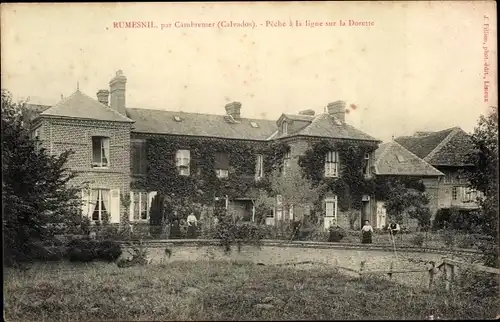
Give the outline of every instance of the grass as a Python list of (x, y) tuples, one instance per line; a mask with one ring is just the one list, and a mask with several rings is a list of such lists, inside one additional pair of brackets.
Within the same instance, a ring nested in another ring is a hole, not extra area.
[[(36, 264), (26, 271), (8, 269), (4, 278), (5, 318), (10, 321), (137, 320), (264, 320), (373, 319), (426, 319), (430, 314), (445, 319), (472, 319), (493, 318), (498, 312), (498, 300), (496, 296), (476, 296), (470, 293), (456, 291), (452, 294), (447, 294), (440, 288), (430, 291), (404, 287), (376, 277), (353, 278), (337, 273), (331, 268), (313, 268), (305, 270), (273, 266), (260, 266), (244, 262), (212, 261), (191, 261), (141, 267), (119, 268), (114, 264), (95, 263), (72, 265), (68, 263)], [(274, 309), (255, 307), (264, 301), (273, 303)]]

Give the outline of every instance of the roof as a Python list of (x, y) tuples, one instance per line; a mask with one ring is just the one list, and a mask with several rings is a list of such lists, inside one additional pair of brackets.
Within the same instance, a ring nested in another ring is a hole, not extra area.
[(429, 132), (425, 135), (420, 135), (420, 134), (412, 136), (405, 136), (396, 138), (395, 141), (402, 145), (409, 150), (421, 158), (424, 158), (438, 146), (455, 128), (448, 129), (436, 132)]
[(375, 153), (374, 171), (376, 175), (414, 176), (442, 176), (444, 174), (422, 159), (417, 156), (395, 141), (380, 144)]
[(321, 114), (316, 116), (304, 115), (282, 114), (281, 119), (285, 118), (291, 120), (293, 124), (289, 126), (289, 135), (280, 136), (277, 127), (277, 121), (263, 119), (241, 118), (236, 120), (227, 115), (191, 113), (171, 111), (156, 109), (126, 108), (127, 117), (122, 114), (77, 90), (73, 94), (51, 107), (39, 105), (32, 105), (32, 109), (42, 116), (75, 118), (122, 122), (134, 122), (132, 132), (141, 133), (178, 135), (248, 140), (268, 140), (285, 137), (299, 136), (344, 139), (380, 141), (328, 114)]
[(418, 135), (401, 137), (394, 140), (399, 143), (412, 152), (429, 163), (435, 166), (463, 166), (467, 165), (464, 160), (466, 160), (466, 156), (473, 148), (472, 142), (470, 136), (459, 127), (454, 127), (445, 130), (427, 133), (422, 133)]
[[(235, 121), (226, 115), (191, 113), (151, 109), (127, 108), (127, 113), (129, 117), (135, 121), (133, 132), (147, 133), (214, 137), (222, 138), (252, 140), (265, 140), (275, 132), (276, 128), (275, 122), (270, 120), (242, 118)], [(251, 122), (254, 122), (257, 127), (252, 126)]]
[(310, 124), (298, 131), (290, 134), (285, 137), (299, 136), (318, 137), (341, 139), (364, 140), (380, 142), (381, 141), (344, 122), (339, 121), (339, 120), (327, 113), (323, 113), (316, 116), (311, 120)]
[(313, 120), (314, 118), (314, 116), (310, 115), (299, 115), (287, 114), (283, 114), (285, 117), (291, 120), (302, 121), (309, 121), (309, 122)]
[(77, 90), (73, 94), (62, 100), (58, 103), (40, 113), (40, 116), (62, 117), (67, 118), (90, 119), (95, 120), (119, 122), (135, 122), (111, 108), (105, 105)]

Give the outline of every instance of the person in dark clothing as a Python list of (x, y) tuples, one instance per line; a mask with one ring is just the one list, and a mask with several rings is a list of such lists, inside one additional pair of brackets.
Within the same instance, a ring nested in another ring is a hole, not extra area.
[(336, 227), (330, 227), (329, 232), (329, 237), (328, 242), (339, 242), (343, 239), (344, 235), (341, 228), (337, 225)]
[(400, 227), (399, 224), (392, 222), (391, 223), (389, 226), (389, 230), (394, 241), (397, 235), (400, 231)]
[(368, 220), (365, 220), (364, 226), (363, 226), (361, 230), (362, 234), (362, 243), (365, 244), (370, 244), (372, 243), (372, 239), (373, 229)]
[(294, 221), (292, 224), (292, 240), (299, 240), (300, 234), (300, 229), (302, 225), (303, 224), (299, 221)]
[(181, 238), (181, 231), (179, 219), (177, 215), (174, 215), (172, 219), (171, 228), (170, 238), (175, 239)]

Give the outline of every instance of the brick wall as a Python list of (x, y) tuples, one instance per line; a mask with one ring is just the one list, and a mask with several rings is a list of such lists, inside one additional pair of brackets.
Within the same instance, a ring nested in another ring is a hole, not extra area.
[[(130, 139), (131, 123), (110, 122), (89, 120), (76, 120), (46, 119), (42, 121), (43, 131), (43, 146), (53, 155), (57, 155), (69, 149), (74, 151), (68, 162), (68, 167), (78, 172), (78, 177), (73, 180), (71, 184), (82, 187), (87, 183), (91, 186), (89, 187), (108, 189), (120, 189), (120, 193), (128, 194), (130, 190)], [(107, 169), (96, 169), (91, 167), (92, 155), (92, 136), (104, 136), (110, 138), (110, 167)], [(124, 215), (128, 220), (128, 214), (124, 214), (125, 210), (121, 207), (122, 220)]]

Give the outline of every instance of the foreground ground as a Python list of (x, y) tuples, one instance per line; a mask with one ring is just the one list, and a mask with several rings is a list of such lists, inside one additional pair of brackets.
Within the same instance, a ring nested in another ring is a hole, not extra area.
[(119, 268), (114, 264), (95, 263), (72, 265), (66, 263), (38, 264), (27, 270), (7, 270), (4, 284), (5, 304), (5, 319), (11, 321), (131, 320), (224, 320), (370, 319), (427, 319), (429, 315), (444, 319), (486, 319), (496, 317), (499, 299), (458, 292), (447, 294), (439, 288), (430, 291), (393, 284), (385, 279), (348, 277), (329, 267), (315, 267), (305, 270), (269, 265), (263, 266), (241, 261), (176, 261), (165, 264), (155, 264), (143, 267)]

